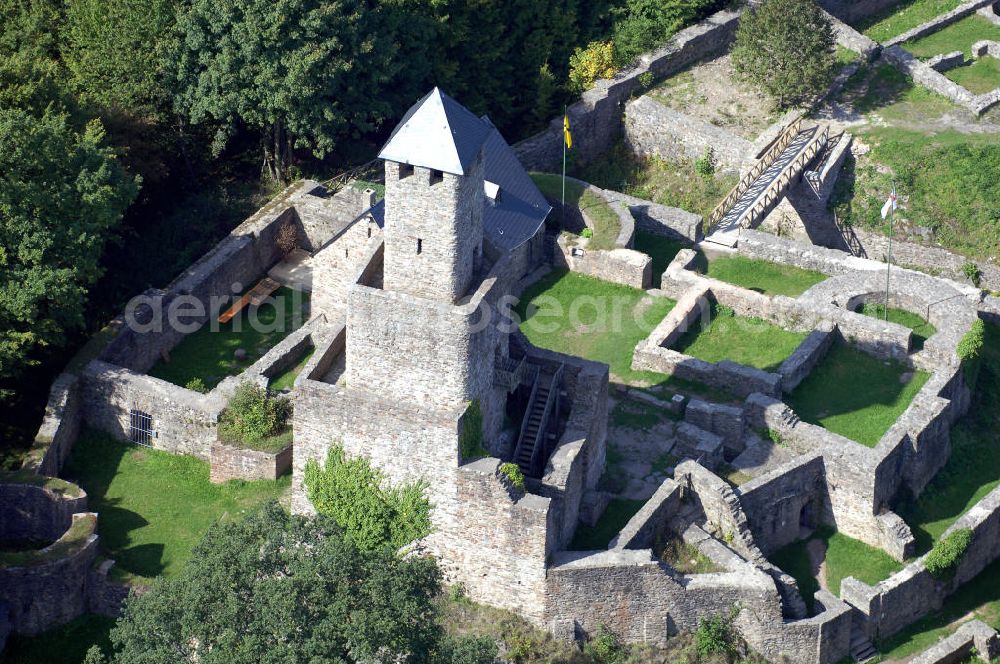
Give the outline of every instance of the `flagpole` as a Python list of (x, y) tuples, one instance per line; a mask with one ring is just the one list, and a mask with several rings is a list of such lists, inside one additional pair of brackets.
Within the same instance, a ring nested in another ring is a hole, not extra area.
[(564, 105), (564, 127), (562, 139), (562, 150), (563, 154), (562, 165), (562, 194), (561, 199), (562, 221), (563, 228), (566, 228), (565, 198), (566, 180), (566, 154), (567, 150), (566, 131), (565, 125), (567, 116), (567, 109)]
[(887, 259), (886, 287), (885, 310), (885, 320), (888, 321), (888, 316), (890, 292), (890, 275), (892, 255), (891, 257), (893, 230), (894, 212), (896, 205), (896, 196), (895, 183), (893, 182), (891, 197), (891, 204), (889, 208), (889, 225)]

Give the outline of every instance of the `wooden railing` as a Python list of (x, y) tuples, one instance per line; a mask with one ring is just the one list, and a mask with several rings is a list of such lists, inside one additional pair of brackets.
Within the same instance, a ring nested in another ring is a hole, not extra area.
[(495, 358), (494, 385), (500, 387), (504, 387), (509, 392), (513, 392), (523, 379), (526, 374), (527, 366), (527, 356), (522, 356), (519, 360), (509, 357), (503, 357), (498, 354)]
[(538, 367), (535, 367), (535, 375), (531, 391), (527, 403), (527, 408), (521, 424), (513, 456), (515, 462), (519, 457), (524, 441), (525, 431), (528, 425), (532, 408), (537, 394), (539, 383), (539, 372)]
[(787, 125), (769, 147), (719, 204), (714, 209), (707, 219), (709, 228), (716, 225), (759, 177), (788, 146), (801, 130), (803, 119), (800, 115)]

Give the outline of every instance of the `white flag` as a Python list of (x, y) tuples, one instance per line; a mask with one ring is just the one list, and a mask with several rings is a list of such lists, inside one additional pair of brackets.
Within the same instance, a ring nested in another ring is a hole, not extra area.
[(891, 195), (881, 209), (881, 216), (884, 220), (892, 209), (894, 211), (898, 208), (897, 199), (895, 190), (894, 188)]

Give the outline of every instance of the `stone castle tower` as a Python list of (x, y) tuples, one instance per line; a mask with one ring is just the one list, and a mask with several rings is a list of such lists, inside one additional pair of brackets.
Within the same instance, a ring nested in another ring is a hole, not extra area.
[(480, 325), (483, 301), (476, 293), (483, 281), (481, 271), (483, 261), (484, 146), (490, 127), (462, 106), (436, 88), (411, 108), (378, 156), (385, 160), (386, 204), (384, 239), (383, 290), (352, 290), (348, 308), (347, 381), (401, 403), (409, 403), (424, 409), (452, 409), (476, 400), (484, 413), (484, 435), (488, 438), (496, 434), (503, 419), (504, 392), (494, 387), (494, 369), (503, 339), (493, 324)]

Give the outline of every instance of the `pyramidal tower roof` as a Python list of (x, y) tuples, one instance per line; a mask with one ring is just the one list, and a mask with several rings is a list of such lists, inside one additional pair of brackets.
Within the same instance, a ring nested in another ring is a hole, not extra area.
[(459, 103), (436, 87), (409, 109), (395, 129), (378, 156), (385, 160), (433, 169), (457, 175), (465, 175), (470, 164), (489, 135), (492, 128)]

